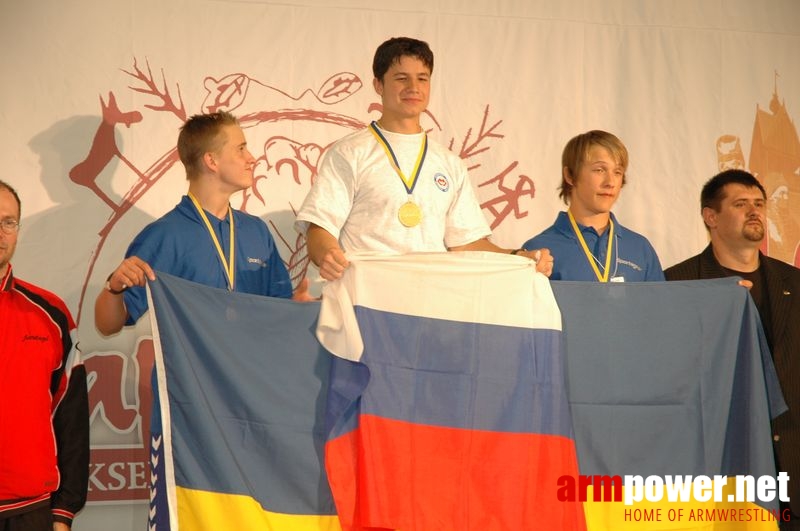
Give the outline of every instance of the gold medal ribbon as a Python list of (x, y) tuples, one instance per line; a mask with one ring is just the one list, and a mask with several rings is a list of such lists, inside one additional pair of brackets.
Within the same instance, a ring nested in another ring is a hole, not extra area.
[(228, 215), (230, 228), (229, 245), (229, 258), (226, 262), (225, 256), (218, 238), (204, 210), (191, 192), (188, 195), (205, 224), (209, 234), (216, 248), (223, 269), (226, 274), (229, 292), (234, 290), (235, 272), (234, 266), (235, 260), (234, 249), (234, 221), (231, 207), (228, 204)]
[(612, 252), (612, 244), (614, 236), (614, 224), (609, 216), (609, 227), (608, 242), (606, 258), (603, 275), (601, 274), (595, 261), (596, 259), (589, 249), (583, 236), (572, 213), (568, 209), (567, 213), (573, 229), (584, 252), (586, 257), (594, 272), (597, 278), (601, 282), (608, 282), (610, 269), (610, 264)]
[(413, 170), (413, 174), (410, 180), (403, 172), (400, 167), (397, 159), (388, 141), (379, 130), (375, 120), (370, 125), (370, 129), (373, 135), (385, 151), (391, 165), (397, 174), (401, 179), (410, 197), (415, 186), (426, 156), (427, 150), (427, 134), (424, 135), (418, 156)]

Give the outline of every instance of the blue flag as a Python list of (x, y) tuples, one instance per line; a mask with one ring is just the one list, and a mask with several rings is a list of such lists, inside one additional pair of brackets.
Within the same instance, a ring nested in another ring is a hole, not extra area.
[[(157, 281), (150, 283), (157, 376), (157, 409), (161, 422), (154, 422), (154, 449), (160, 453), (153, 462), (157, 471), (152, 518), (157, 531), (288, 529), (295, 530), (337, 530), (339, 526), (323, 465), (324, 413), (330, 358), (311, 333), (320, 305), (237, 293), (202, 286), (159, 272)], [(157, 432), (159, 423), (163, 434), (160, 440)]]
[[(577, 448), (578, 474), (590, 476), (719, 476), (728, 479), (742, 474), (762, 478), (775, 475), (769, 421), (785, 409), (755, 308), (747, 292), (730, 280), (615, 285), (536, 281), (538, 312), (547, 307), (527, 340), (492, 323), (501, 310), (517, 320), (509, 309), (485, 311), (484, 325), (467, 327), (434, 311), (426, 274), (409, 276), (409, 301), (425, 302), (426, 321), (410, 310), (384, 307), (379, 290), (369, 289), (370, 303), (340, 324), (356, 328), (331, 347), (334, 353), (352, 353), (348, 359), (334, 358), (315, 339), (320, 305), (234, 293), (202, 286), (160, 273), (150, 287), (156, 366), (151, 530), (338, 530), (358, 524), (349, 516), (340, 523), (333, 499), (349, 499), (348, 511), (362, 512), (361, 497), (347, 491), (358, 485), (327, 480), (326, 466), (341, 478), (351, 473), (361, 481), (383, 463), (359, 463), (345, 452), (324, 454), (346, 431), (348, 416), (364, 404), (362, 419), (373, 424), (372, 435), (392, 437), (394, 432), (374, 421), (390, 417), (393, 428), (407, 424), (420, 433), (462, 438), (461, 424), (450, 422), (466, 396), (470, 414), (509, 411), (491, 426), (475, 415), (469, 426), (490, 453), (500, 439), (529, 444), (533, 432), (559, 436)], [(774, 529), (777, 523), (762, 513), (776, 510), (777, 501), (733, 502), (728, 490), (720, 503), (622, 503), (587, 500), (584, 505), (587, 529)], [(548, 371), (548, 393), (561, 387), (568, 397), (574, 443), (569, 429), (543, 430), (543, 412), (564, 410), (548, 401), (530, 403), (531, 420), (519, 416), (520, 397), (540, 396), (539, 378), (528, 378), (529, 369), (499, 373), (495, 353), (523, 351), (510, 344), (531, 344), (536, 375), (557, 365), (540, 365), (546, 360), (557, 361), (549, 347), (561, 347), (564, 371)], [(518, 281), (495, 286), (483, 272), (475, 274), (475, 292), (444, 290), (438, 298), (453, 297), (480, 310), (480, 297), (511, 299), (519, 288)], [(479, 382), (481, 365), (509, 382), (490, 393), (458, 393), (436, 383), (452, 372), (465, 385)], [(425, 390), (409, 418), (391, 389)], [(492, 514), (511, 514), (506, 507), (483, 506), (487, 529), (495, 529)], [(368, 365), (377, 363), (404, 377), (372, 378)], [(561, 496), (554, 478), (538, 485), (539, 492)], [(557, 306), (541, 306), (551, 285)], [(575, 475), (575, 467), (554, 470), (551, 477)], [(627, 514), (658, 516), (658, 520), (626, 520)], [(400, 519), (414, 530), (414, 508)], [(445, 276), (433, 275), (439, 288), (449, 286)], [(435, 496), (443, 492), (429, 483), (421, 486)], [(433, 461), (417, 470), (434, 470), (442, 463)], [(672, 521), (668, 510), (688, 510)], [(406, 456), (419, 465), (422, 455), (412, 452)], [(381, 468), (390, 481), (397, 472)], [(454, 452), (443, 452), (442, 459), (455, 458)], [(478, 357), (458, 355), (473, 349)], [(499, 481), (497, 493), (510, 487)], [(473, 473), (464, 471), (465, 486)], [(544, 322), (556, 327), (542, 332)]]

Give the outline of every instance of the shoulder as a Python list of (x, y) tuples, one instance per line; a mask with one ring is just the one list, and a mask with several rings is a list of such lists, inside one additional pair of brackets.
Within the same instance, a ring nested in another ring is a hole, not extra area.
[(370, 147), (374, 144), (373, 136), (368, 127), (354, 131), (335, 141), (326, 149), (326, 153), (350, 153)]
[(524, 249), (529, 250), (541, 248), (551, 248), (570, 240), (570, 237), (565, 234), (554, 224), (525, 242), (523, 246)]
[(261, 217), (245, 212), (233, 209), (236, 230), (240, 232), (243, 237), (246, 237), (248, 242), (252, 242), (252, 238), (272, 240), (272, 234), (266, 222)]
[(694, 280), (700, 278), (700, 271), (701, 255), (696, 255), (687, 259), (664, 270), (664, 273), (667, 280)]
[(74, 327), (72, 316), (63, 300), (58, 296), (52, 292), (29, 282), (15, 278), (14, 281), (14, 288), (36, 305), (40, 307), (53, 317), (61, 317), (70, 323), (70, 328)]
[(233, 209), (234, 220), (238, 223), (255, 226), (266, 227), (266, 224), (263, 219), (258, 216), (237, 209)]
[(147, 224), (137, 235), (134, 239), (135, 241), (160, 236), (165, 234), (169, 234), (173, 227), (189, 220), (185, 214), (180, 211), (180, 207), (177, 206), (160, 217)]
[(429, 156), (435, 156), (443, 160), (449, 164), (454, 164), (463, 165), (463, 160), (455, 153), (436, 140), (428, 136), (428, 148)]
[(652, 249), (652, 246), (647, 238), (643, 235), (625, 226), (613, 218), (616, 225), (615, 229), (620, 236), (629, 242), (635, 242), (635, 243)]
[(795, 283), (800, 283), (800, 269), (781, 260), (767, 256), (762, 254), (762, 260), (764, 260), (766, 266), (771, 270), (777, 272), (782, 276)]
[(330, 176), (332, 168), (337, 175), (352, 173), (362, 160), (370, 156), (374, 150), (378, 147), (368, 127), (350, 133), (335, 141), (325, 148), (319, 160), (318, 167), (319, 176), (323, 178)]

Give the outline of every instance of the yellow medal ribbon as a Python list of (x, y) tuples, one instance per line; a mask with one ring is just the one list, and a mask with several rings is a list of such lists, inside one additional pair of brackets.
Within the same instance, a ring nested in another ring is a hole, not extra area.
[(412, 227), (418, 224), (422, 218), (422, 211), (412, 200), (412, 193), (415, 186), (425, 159), (427, 151), (427, 134), (424, 135), (418, 156), (413, 169), (413, 173), (410, 180), (401, 169), (398, 161), (388, 141), (379, 130), (375, 120), (370, 125), (370, 130), (377, 141), (383, 148), (386, 154), (390, 164), (400, 178), (409, 196), (409, 200), (401, 208), (399, 214), (399, 218), (402, 224), (407, 227)]
[(234, 291), (235, 274), (234, 263), (235, 263), (234, 228), (234, 221), (231, 207), (228, 204), (228, 215), (230, 228), (229, 245), (229, 258), (227, 262), (225, 256), (218, 238), (204, 210), (191, 192), (188, 195), (205, 224), (209, 234), (216, 248), (223, 269), (227, 276), (228, 290)]
[(568, 209), (567, 213), (573, 229), (584, 252), (586, 257), (594, 272), (599, 282), (608, 282), (610, 269), (610, 264), (612, 252), (612, 244), (614, 236), (614, 224), (609, 216), (609, 227), (608, 242), (606, 258), (603, 275), (601, 274), (595, 261), (596, 259), (589, 249), (575, 220), (571, 212)]

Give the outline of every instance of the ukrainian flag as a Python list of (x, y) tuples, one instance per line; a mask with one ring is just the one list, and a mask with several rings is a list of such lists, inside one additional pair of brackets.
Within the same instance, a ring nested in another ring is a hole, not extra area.
[(321, 348), (310, 331), (319, 311), (319, 303), (298, 304), (288, 300), (254, 296), (206, 287), (158, 272), (156, 281), (149, 283), (156, 357), (158, 407), (163, 433), (155, 442), (154, 470), (162, 470), (163, 477), (155, 477), (151, 519), (156, 531), (251, 530), (331, 531), (340, 529), (323, 464), (325, 398), (331, 357)]

